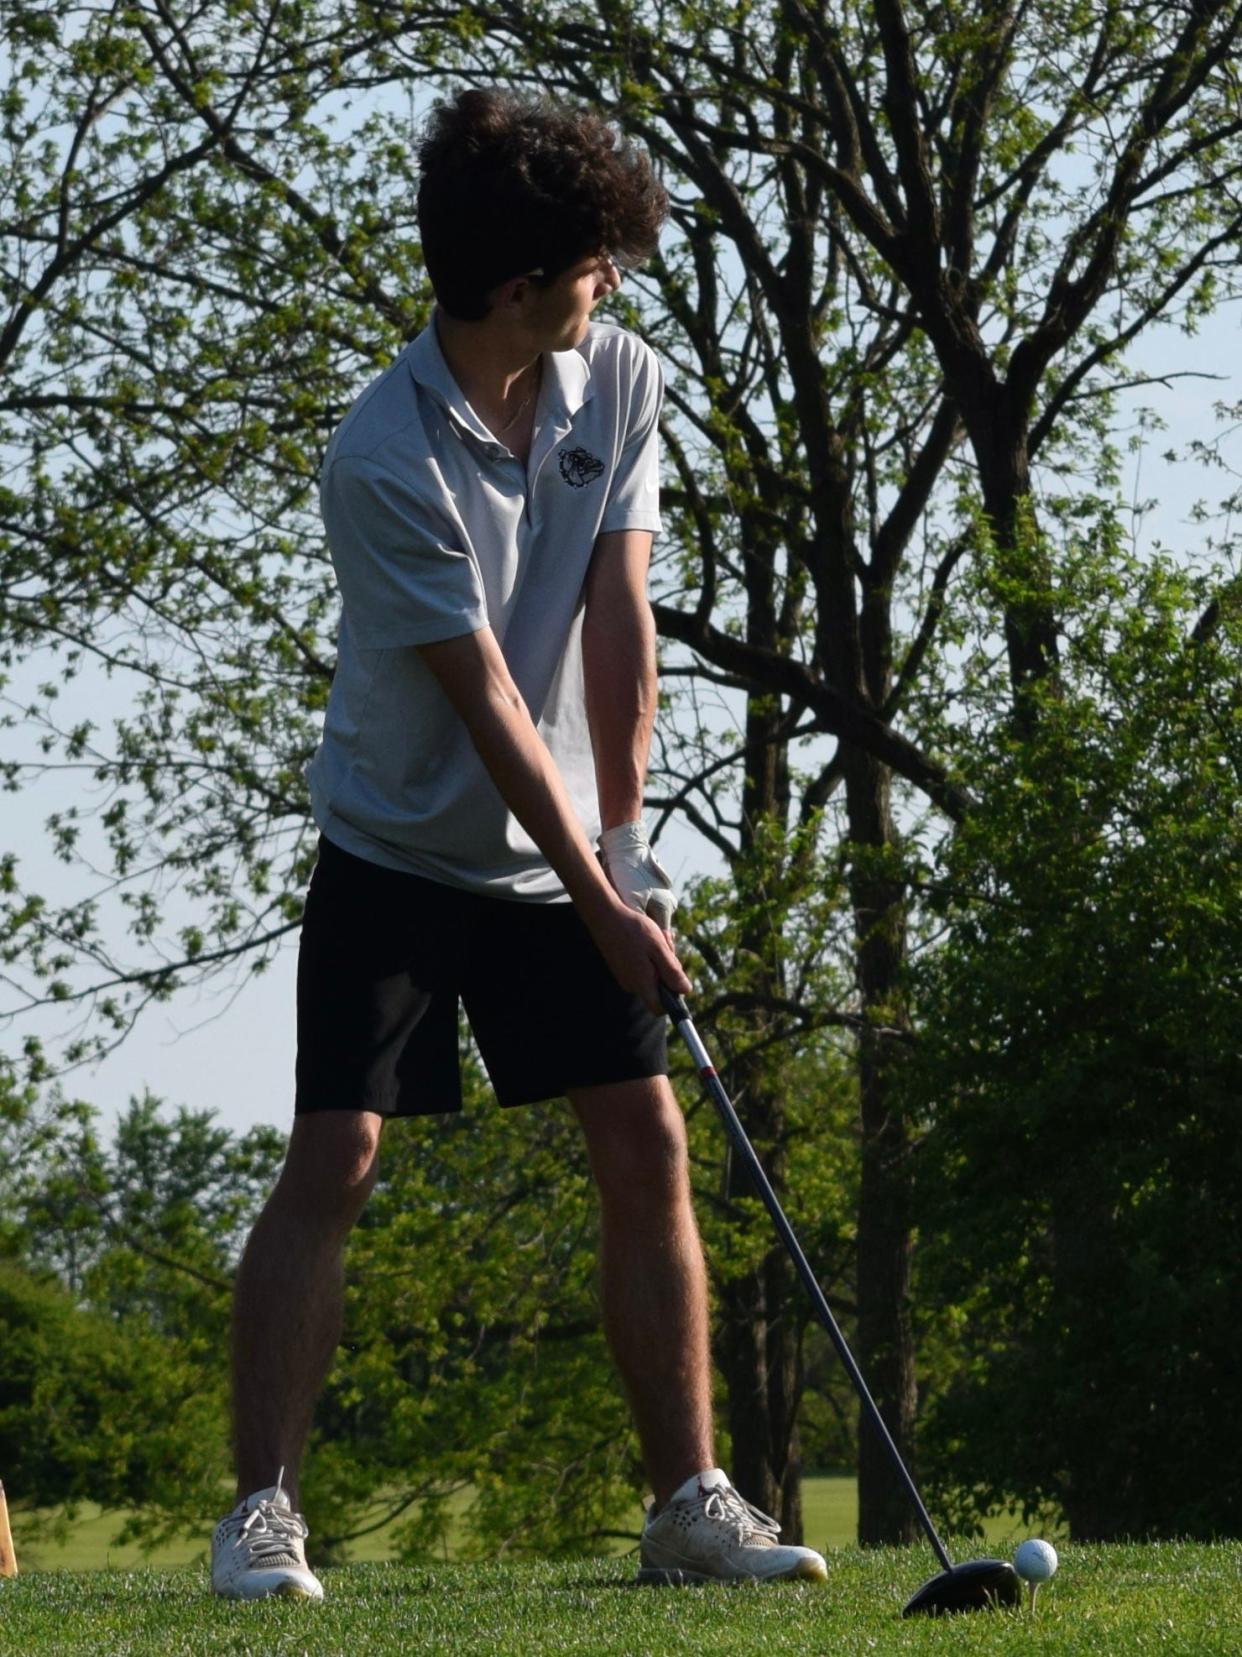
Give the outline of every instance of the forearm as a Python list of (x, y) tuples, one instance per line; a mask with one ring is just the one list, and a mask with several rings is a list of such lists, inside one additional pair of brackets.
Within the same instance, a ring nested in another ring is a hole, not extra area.
[(623, 901), (599, 864), (551, 755), (539, 735), (490, 628), (417, 648), (465, 726), (478, 756), (506, 804), (556, 871), (622, 989), (640, 995), (654, 1014), (663, 1010), (657, 988), (661, 982), (684, 994), (691, 988), (668, 940), (650, 920)]
[(606, 829), (641, 818), (651, 738), (658, 699), (654, 621), (644, 595), (622, 594), (620, 603), (588, 609), (583, 629), (583, 653), (586, 701), (602, 827)]
[(616, 899), (584, 832), (556, 766), (519, 695), (511, 698), (501, 695), (486, 695), (465, 720), (480, 758), (507, 805), (560, 878), (573, 902), (587, 917)]
[(508, 808), (535, 842), (589, 923), (617, 901), (583, 830), (562, 779), (490, 634), (479, 634), (421, 650), (464, 723), (478, 755)]

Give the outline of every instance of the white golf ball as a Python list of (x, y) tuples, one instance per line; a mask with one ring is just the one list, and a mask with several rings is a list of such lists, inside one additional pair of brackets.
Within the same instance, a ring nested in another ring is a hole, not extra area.
[(1046, 1541), (1033, 1539), (1022, 1542), (1016, 1549), (1013, 1560), (1014, 1568), (1019, 1576), (1029, 1583), (1042, 1583), (1051, 1578), (1058, 1568), (1058, 1558), (1055, 1548)]

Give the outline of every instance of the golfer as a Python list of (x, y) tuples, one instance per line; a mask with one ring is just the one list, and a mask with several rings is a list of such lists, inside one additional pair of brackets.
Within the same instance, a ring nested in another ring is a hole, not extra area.
[(373, 1187), (385, 1119), (460, 1109), (458, 1006), (464, 1009), (501, 1107), (566, 1097), (581, 1125), (601, 1203), (602, 1293), (607, 1335), (630, 1401), (653, 1494), (641, 1541), (641, 1571), (650, 1579), (824, 1577), (820, 1555), (777, 1543), (777, 1525), (748, 1505), (716, 1466), (711, 1423), (706, 1274), (690, 1198), (684, 1124), (666, 1076), (665, 1027), (656, 986), (690, 990), (670, 940), (675, 896), (649, 845), (640, 812), (656, 696), (654, 633), (645, 584), (658, 515), (659, 365), (643, 341), (590, 315), (654, 249), (668, 203), (646, 160), (594, 114), (471, 90), (436, 108), (420, 145), (419, 233), (437, 304), (429, 325), (355, 402), (328, 444), (321, 476), (321, 509), (343, 604), (337, 668), (309, 786), (322, 841), (306, 904), (299, 961), (295, 1118), (284, 1166), (239, 1264), (234, 1306), (233, 1403), (238, 1502), (212, 1536), (212, 1589), (229, 1597), (323, 1595), (305, 1560), (297, 1474), (315, 1403), (342, 1331), (342, 1248)]

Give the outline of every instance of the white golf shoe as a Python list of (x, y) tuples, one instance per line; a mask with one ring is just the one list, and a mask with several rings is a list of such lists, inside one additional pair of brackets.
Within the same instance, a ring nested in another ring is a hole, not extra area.
[(828, 1572), (823, 1557), (809, 1548), (779, 1544), (779, 1524), (744, 1500), (721, 1469), (711, 1469), (688, 1480), (659, 1512), (649, 1508), (640, 1543), (639, 1584), (686, 1584), (712, 1581), (825, 1580)]
[(307, 1566), (303, 1545), (309, 1529), (301, 1515), (293, 1510), (288, 1496), (282, 1488), (283, 1467), (276, 1486), (253, 1493), (221, 1520), (212, 1537), (211, 1587), (214, 1594), (227, 1598), (256, 1599), (274, 1596), (322, 1600), (323, 1587)]

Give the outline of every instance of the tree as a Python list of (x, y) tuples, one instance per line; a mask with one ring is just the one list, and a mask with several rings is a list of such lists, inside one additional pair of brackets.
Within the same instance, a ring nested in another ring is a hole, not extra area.
[(40, 1509), (90, 1498), (112, 1507), (146, 1500), (176, 1473), (199, 1489), (218, 1425), (219, 1410), (200, 1392), (198, 1367), (135, 1323), (118, 1327), (105, 1316), (80, 1308), (66, 1289), (45, 1276), (30, 1274), (11, 1260), (0, 1258), (0, 1445), (11, 1499)]
[[(733, 858), (729, 877), (701, 882), (682, 923), (694, 944), (682, 952), (694, 980), (711, 982), (713, 994), (695, 1014), (698, 1025), (711, 1028), (712, 1054), (726, 1088), (746, 1118), (747, 1131), (841, 1320), (850, 1325), (856, 1316), (853, 1236), (858, 1206), (853, 1125), (857, 1110), (856, 1086), (839, 1035), (856, 1020), (830, 1010), (842, 993), (836, 941), (841, 927), (841, 882), (807, 849), (819, 832), (818, 824), (785, 840), (769, 815), (748, 824), (746, 855)], [(695, 1195), (716, 1301), (714, 1352), (725, 1383), (725, 1410), (732, 1477), (779, 1518), (786, 1536), (802, 1537), (801, 1478), (807, 1450), (811, 1465), (823, 1465), (828, 1442), (833, 1466), (852, 1463), (857, 1442), (851, 1427), (806, 1430), (807, 1355), (824, 1345), (784, 1248), (744, 1171), (729, 1154), (714, 1110), (693, 1106), (688, 1112)], [(830, 1422), (840, 1423), (853, 1404), (838, 1368), (825, 1368), (822, 1357), (815, 1369)], [(682, 1100), (695, 1100), (695, 1077), (681, 1074)]]
[(317, 1415), (306, 1484), (307, 1509), (338, 1513), (342, 1494), (348, 1494), (349, 1524), (333, 1526), (339, 1538), (404, 1514), (397, 1541), (407, 1559), (439, 1553), (447, 1536), (449, 1498), (469, 1491), (463, 1547), (480, 1554), (590, 1553), (610, 1534), (634, 1534), (635, 1488), (642, 1474), (625, 1401), (605, 1349), (595, 1280), (596, 1212), (580, 1138), (569, 1110), (556, 1104), (514, 1113), (496, 1111), (480, 1067), (470, 1064), (464, 1116), (394, 1124), (385, 1133), (379, 1185), (349, 1243), (344, 1344)]
[[(567, 1111), (548, 1111), (534, 1145), (530, 1112), (499, 1121), (484, 1137), (474, 1119), (489, 1101), (481, 1070), (469, 1068), (467, 1118), (398, 1125), (386, 1138), (380, 1186), (349, 1247), (347, 1332), (317, 1418), (302, 1494), (319, 1560), (343, 1558), (350, 1542), (390, 1517), (405, 1514), (401, 1543), (410, 1558), (443, 1545), (449, 1495), (471, 1488), (468, 1531), (480, 1551), (579, 1550), (633, 1515), (636, 1461), (627, 1412), (604, 1352), (594, 1286), (593, 1216), (583, 1156)], [(89, 1106), (17, 1095), (6, 1102), (0, 1146), (0, 1323), (0, 1441), (11, 1489), (44, 1506), (85, 1499), (136, 1509), (121, 1534), (150, 1544), (201, 1531), (229, 1490), (227, 1405), (230, 1292), (235, 1260), (282, 1155), (282, 1136), (267, 1127), (236, 1137), (201, 1115), (136, 1100), (105, 1146)]]
[(1167, 564), (1139, 567), (1122, 553), (1107, 519), (1085, 535), (1064, 646), (1058, 696), (1045, 699), (1032, 733), (1019, 739), (982, 733), (970, 773), (988, 802), (929, 876), (945, 936), (923, 968), (919, 999), (925, 1021), (914, 1088), (928, 1125), (921, 1166), (922, 1304), (954, 1307), (940, 1329), (957, 1351), (953, 1384), (932, 1401), (922, 1440), (936, 1486), (957, 1521), (971, 1525), (1001, 1506), (1063, 1513), (1076, 1539), (1238, 1534), (1239, 1458), (1219, 1419), (1240, 1364), (1232, 1240), (1242, 1216), (1242, 1169), (1235, 1118), (1242, 1077), (1236, 1041), (1242, 978), (1236, 902), (1242, 858), (1242, 709), (1238, 689), (1242, 638), (1237, 597), (1213, 601), (1207, 583)]
[[(66, 0), (6, 18), (15, 71), (3, 106), (9, 168), (2, 440), (25, 457), (0, 505), (8, 662), (55, 647), (63, 672), (22, 708), (53, 757), (103, 788), (99, 848), (77, 801), (51, 821), (57, 851), (111, 871), (55, 909), (23, 886), (10, 858), (2, 945), (26, 1000), (92, 998), (118, 1033), (144, 1001), (185, 977), (263, 955), (295, 922), (310, 849), (300, 777), (330, 676), (332, 601), (309, 499), (318, 453), (349, 396), (423, 318), (426, 298), (413, 239), (408, 94), (451, 78), (529, 83), (606, 105), (657, 155), (675, 196), (673, 234), (650, 278), (634, 282), (636, 314), (670, 365), (671, 537), (656, 609), (682, 705), (721, 695), (740, 735), (721, 754), (721, 719), (682, 720), (652, 803), (684, 814), (728, 862), (753, 927), (722, 967), (746, 976), (755, 1043), (824, 1026), (854, 1035), (861, 1133), (858, 1343), (898, 1442), (909, 1451), (917, 1393), (909, 1308), (911, 1126), (897, 1106), (912, 1014), (903, 988), (911, 898), (904, 876), (908, 840), (946, 835), (972, 808), (949, 743), (947, 657), (930, 646), (954, 617), (953, 579), (979, 554), (996, 588), (1016, 715), (1029, 726), (1056, 671), (1055, 543), (1038, 529), (1049, 491), (1099, 448), (1107, 486), (1109, 422), (1130, 346), (1157, 319), (1194, 320), (1236, 288), (1236, 5), (935, 7), (914, 21), (898, 3), (816, 8), (781, 0), (710, 11), (659, 4), (426, 6), (219, 4), (189, 15), (167, 1), (75, 14)], [(788, 983), (824, 985), (777, 949), (786, 920), (763, 912), (756, 848), (768, 842), (845, 877), (849, 998), (794, 1003)], [(739, 1299), (736, 1373), (785, 1376), (768, 1400), (748, 1491), (792, 1519), (789, 1398), (799, 1391), (779, 1266)], [(905, 1502), (864, 1439), (861, 1533), (874, 1542), (909, 1532)], [(88, 661), (140, 688), (111, 733), (69, 702)], [(783, 1090), (738, 1073), (761, 1130), (781, 1146)], [(104, 942), (111, 891), (131, 920), (127, 960)]]
[[(397, 1518), (396, 1545), (407, 1559), (437, 1554), (447, 1541), (451, 1499), (468, 1494), (463, 1547), (477, 1553), (590, 1552), (609, 1536), (637, 1538), (635, 1488), (643, 1474), (624, 1399), (604, 1347), (596, 1283), (596, 1209), (579, 1134), (567, 1108), (497, 1113), (478, 1063), (468, 1062), (465, 1116), (394, 1124), (385, 1135), (378, 1188), (348, 1246), (346, 1332), (317, 1415), (301, 1493), (319, 1561), (343, 1560), (356, 1539)], [(150, 1544), (201, 1530), (229, 1491), (226, 1407), (230, 1288), (236, 1257), (282, 1155), (282, 1136), (269, 1127), (234, 1136), (202, 1115), (135, 1100), (105, 1145), (90, 1107), (11, 1089), (0, 1113), (0, 1442), (11, 1490), (44, 1507), (84, 1500), (134, 1509), (120, 1534)], [(733, 1205), (722, 1195), (719, 1135), (700, 1119), (695, 1126), (696, 1160), (720, 1284), (748, 1274), (770, 1247), (757, 1204)], [(838, 1259), (848, 1259), (840, 1170), (817, 1151), (824, 1138), (818, 1104), (797, 1114), (802, 1224), (835, 1229)]]
[[(1057, 620), (1048, 598), (1056, 549), (1038, 533), (1032, 466), (1080, 463), (1084, 431), (1104, 432), (1127, 346), (1151, 323), (1180, 309), (1187, 325), (1233, 280), (1239, 121), (1230, 63), (1242, 17), (1236, 5), (1083, 10), (940, 6), (913, 23), (901, 4), (814, 8), (782, 0), (724, 11), (608, 3), (596, 21), (567, 6), (486, 5), (456, 64), (478, 81), (515, 73), (578, 97), (605, 96), (668, 169), (683, 243), (656, 271), (637, 310), (675, 365), (672, 396), (689, 438), (674, 454), (694, 559), (673, 566), (660, 631), (690, 649), (699, 678), (746, 694), (740, 826), (727, 840), (741, 868), (757, 820), (785, 826), (795, 802), (788, 781), (788, 736), (809, 726), (837, 737), (836, 750), (800, 791), (803, 822), (840, 787), (861, 1036), (858, 1057), (862, 1149), (858, 1249), (859, 1347), (895, 1439), (909, 1451), (917, 1396), (910, 1312), (912, 1139), (896, 1103), (909, 1016), (902, 992), (908, 916), (892, 775), (955, 820), (970, 800), (941, 757), (940, 687), (920, 672), (945, 611), (948, 583), (967, 550), (992, 548), (1016, 716), (1031, 721), (1036, 685), (1055, 673)], [(860, 1438), (860, 1535), (873, 1542), (909, 1534), (913, 1521), (874, 1441)], [(1092, 176), (1066, 181), (1063, 163), (1075, 147), (1099, 156)], [(680, 799), (718, 774), (715, 753), (683, 776)], [(897, 718), (916, 722), (916, 741), (893, 729)], [(414, 39), (394, 50), (423, 63)]]
[(3, 1272), (0, 1430), (11, 1492), (42, 1509), (89, 1499), (111, 1508), (140, 1508), (121, 1537), (161, 1541), (186, 1529), (196, 1533), (219, 1504), (227, 1472), (226, 1371), (233, 1258), (283, 1155), (283, 1135), (266, 1126), (236, 1137), (212, 1124), (209, 1115), (181, 1110), (169, 1117), (151, 1096), (133, 1101), (105, 1145), (88, 1104), (11, 1086), (0, 1088), (0, 1268)]

